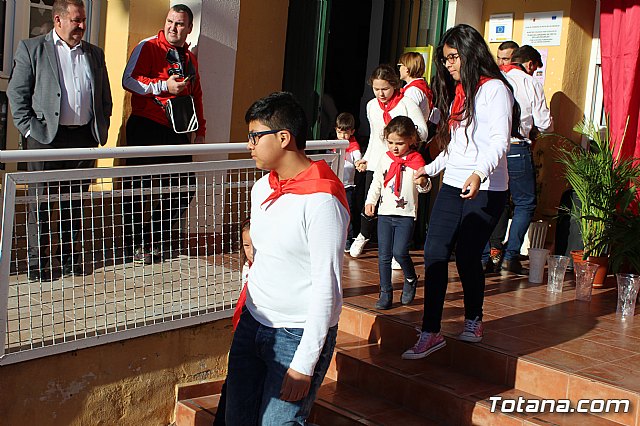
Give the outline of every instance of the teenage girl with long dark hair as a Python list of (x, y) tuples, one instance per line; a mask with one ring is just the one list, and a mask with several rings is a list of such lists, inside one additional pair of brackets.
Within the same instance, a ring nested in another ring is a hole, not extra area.
[(440, 329), (448, 278), (448, 263), (453, 247), (456, 247), (456, 263), (464, 293), (465, 318), (463, 331), (458, 339), (471, 342), (479, 342), (483, 336), (482, 313), (485, 283), (481, 259), (483, 249), (504, 207), (507, 195), (508, 180), (506, 156), (511, 135), (518, 136), (519, 110), (513, 99), (511, 87), (495, 62), (482, 36), (472, 27), (462, 24), (447, 30), (437, 48), (435, 60), (437, 72), (433, 89), (437, 107), (442, 113), (436, 136), (442, 151), (434, 161), (425, 167), (425, 173), (432, 177), (444, 170), (443, 182), (432, 211), (425, 246), (425, 293), (422, 331), (417, 343), (402, 355), (406, 359), (422, 358), (446, 345)]

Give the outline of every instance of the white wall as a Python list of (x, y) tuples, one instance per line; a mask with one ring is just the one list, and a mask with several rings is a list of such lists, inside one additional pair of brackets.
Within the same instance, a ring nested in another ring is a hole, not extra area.
[[(207, 129), (206, 143), (230, 142), (230, 129), (237, 46), (240, 9), (240, 0), (172, 0), (171, 4), (183, 3), (190, 7), (194, 13), (194, 29), (188, 41), (193, 45), (197, 45), (196, 51), (198, 56), (199, 68), (203, 93), (204, 111)], [(197, 160), (213, 159), (209, 157), (198, 157)]]

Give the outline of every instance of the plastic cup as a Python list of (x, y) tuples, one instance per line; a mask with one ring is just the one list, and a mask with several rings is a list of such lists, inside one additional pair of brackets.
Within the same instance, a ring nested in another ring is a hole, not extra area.
[(544, 268), (549, 251), (548, 249), (538, 248), (530, 248), (528, 253), (529, 255), (529, 276), (528, 280), (532, 283), (542, 283), (544, 276)]
[(618, 299), (616, 311), (617, 316), (623, 320), (627, 320), (633, 318), (636, 304), (636, 300), (640, 286), (640, 275), (630, 274), (618, 274), (616, 275), (618, 287)]
[(560, 255), (550, 255), (547, 260), (548, 264), (548, 271), (547, 292), (555, 294), (562, 293), (564, 278), (569, 261), (569, 257)]
[(590, 262), (574, 262), (574, 269), (576, 285), (576, 291), (575, 300), (584, 301), (590, 302), (592, 294), (594, 277), (598, 268), (597, 264)]

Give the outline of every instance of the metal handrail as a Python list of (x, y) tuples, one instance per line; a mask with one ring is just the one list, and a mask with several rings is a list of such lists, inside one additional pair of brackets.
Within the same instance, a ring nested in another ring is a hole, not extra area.
[[(164, 156), (244, 153), (248, 152), (246, 143), (213, 143), (209, 144), (171, 145), (135, 146), (88, 148), (72, 148), (41, 150), (0, 150), (0, 163), (8, 163), (43, 161), (78, 160), (98, 159), (127, 158), (146, 156)], [(348, 147), (348, 141), (342, 140), (318, 140), (306, 142), (306, 150), (323, 149), (342, 149)]]

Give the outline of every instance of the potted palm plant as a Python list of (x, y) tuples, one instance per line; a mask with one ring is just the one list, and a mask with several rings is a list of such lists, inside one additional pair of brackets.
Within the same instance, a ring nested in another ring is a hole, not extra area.
[[(608, 126), (601, 128), (585, 120), (574, 126), (574, 131), (585, 135), (589, 141), (587, 150), (576, 144), (570, 148), (560, 147), (559, 162), (565, 166), (565, 176), (572, 187), (579, 201), (573, 207), (570, 212), (578, 222), (584, 246), (583, 258), (600, 264), (605, 263), (597, 258), (606, 258), (615, 245), (612, 240), (613, 230), (620, 226), (620, 209), (626, 210), (630, 207), (636, 193), (636, 185), (640, 176), (640, 167), (634, 164), (634, 159), (620, 159), (621, 146), (616, 155), (612, 146)], [(603, 286), (608, 266), (601, 266), (599, 273), (594, 281), (594, 286)]]

